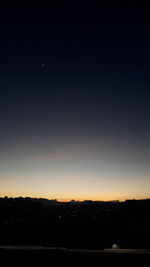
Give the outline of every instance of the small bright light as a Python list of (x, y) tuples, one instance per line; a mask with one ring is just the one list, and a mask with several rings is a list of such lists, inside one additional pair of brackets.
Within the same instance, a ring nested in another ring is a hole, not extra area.
[(119, 249), (119, 246), (117, 244), (113, 244), (112, 249)]

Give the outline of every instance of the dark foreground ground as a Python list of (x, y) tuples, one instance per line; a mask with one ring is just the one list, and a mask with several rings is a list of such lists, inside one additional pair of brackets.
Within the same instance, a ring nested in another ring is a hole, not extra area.
[(124, 266), (129, 265), (135, 266), (136, 263), (141, 264), (144, 266), (149, 264), (150, 260), (150, 252), (145, 250), (134, 250), (130, 249), (126, 250), (125, 249), (107, 250), (75, 250), (60, 248), (53, 248), (31, 247), (21, 247), (13, 246), (9, 247), (5, 246), (0, 246), (0, 259), (2, 263), (3, 261), (3, 266), (37, 266), (35, 265), (42, 266), (62, 266), (60, 265), (69, 266), (81, 265), (85, 266), (88, 264), (95, 266), (104, 266), (107, 264), (112, 264), (116, 266)]
[(44, 199), (18, 198), (0, 198), (0, 246), (8, 246), (15, 245), (19, 246), (64, 247), (69, 249), (88, 250), (102, 250), (106, 248), (110, 248), (116, 243), (121, 249), (131, 249), (129, 248), (150, 250), (150, 199), (137, 201), (136, 200), (123, 202), (93, 202), (91, 201), (62, 203), (55, 200), (51, 201)]
[[(78, 202), (72, 201), (68, 203), (62, 203), (55, 200), (51, 201), (44, 199), (14, 198), (0, 198), (0, 266), (55, 266), (107, 266), (107, 264), (117, 266), (136, 266), (137, 263), (143, 266), (149, 266), (150, 256), (150, 199), (147, 200), (118, 202), (94, 202), (90, 201)], [(116, 247), (121, 249), (110, 249)]]

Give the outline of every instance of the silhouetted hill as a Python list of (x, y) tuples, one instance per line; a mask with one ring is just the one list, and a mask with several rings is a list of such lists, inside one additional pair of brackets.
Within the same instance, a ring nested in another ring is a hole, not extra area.
[(121, 248), (139, 248), (150, 249), (150, 199), (144, 200), (128, 200), (124, 202), (113, 201), (109, 202), (97, 201), (84, 201), (80, 202), (76, 201), (64, 202), (58, 202), (57, 200), (53, 200), (30, 198), (10, 198), (4, 197), (6, 198), (0, 198), (0, 228), (1, 232), (0, 245), (32, 245), (58, 247), (82, 249), (97, 249), (110, 248), (114, 243), (118, 244)]

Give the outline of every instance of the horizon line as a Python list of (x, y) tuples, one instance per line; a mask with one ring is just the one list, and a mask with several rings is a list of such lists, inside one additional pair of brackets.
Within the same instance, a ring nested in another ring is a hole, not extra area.
[(0, 198), (14, 198), (12, 199), (19, 198), (24, 198), (22, 199), (28, 198), (40, 200), (40, 199), (44, 199), (49, 201), (64, 202), (64, 203), (71, 202), (83, 202), (87, 201), (98, 202), (124, 202), (128, 200), (150, 200), (150, 197), (144, 198), (129, 198), (121, 200), (117, 199), (110, 199), (106, 200), (98, 199), (76, 199), (72, 198), (64, 199), (50, 198), (52, 199), (48, 198), (40, 197), (22, 196), (13, 196), (15, 197), (4, 195), (6, 196), (0, 196)]

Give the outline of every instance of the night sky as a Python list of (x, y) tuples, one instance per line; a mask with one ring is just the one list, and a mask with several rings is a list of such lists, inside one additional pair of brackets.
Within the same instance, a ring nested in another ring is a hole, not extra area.
[(130, 198), (150, 198), (150, 24), (149, 9), (132, 6), (122, 7), (103, 4), (101, 7), (76, 7), (72, 6), (46, 7), (10, 7), (0, 11), (0, 196), (24, 196), (54, 198), (61, 200), (78, 199), (108, 200), (117, 199), (122, 200)]

